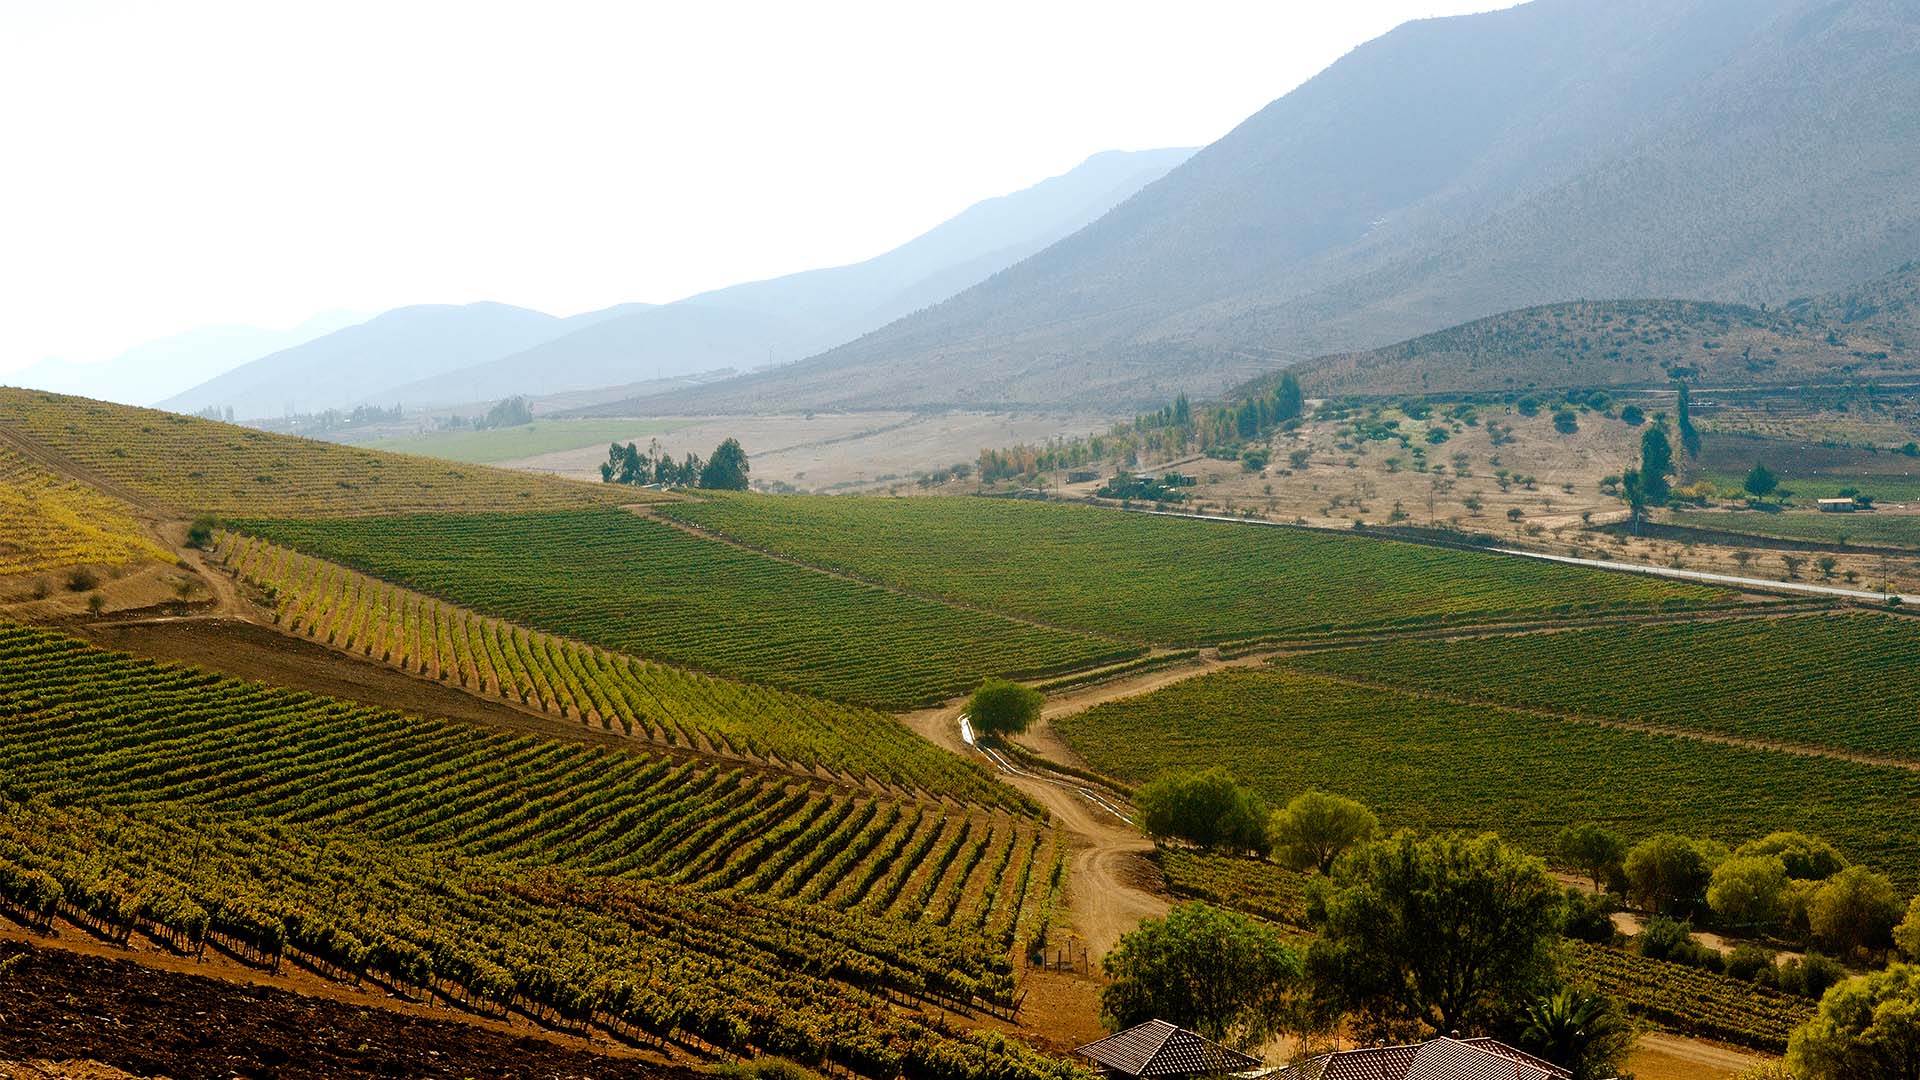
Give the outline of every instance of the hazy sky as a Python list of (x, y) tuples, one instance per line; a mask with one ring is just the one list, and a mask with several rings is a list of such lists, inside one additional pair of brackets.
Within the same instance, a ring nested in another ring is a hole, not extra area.
[(377, 2), (0, 0), (0, 311), (0, 372), (46, 357), (99, 360), (153, 337), (217, 321), (288, 327), (320, 309), (379, 310), (408, 303), (499, 300), (566, 314), (629, 300), (668, 301), (706, 288), (870, 257), (978, 201), (1064, 171), (1098, 150), (1205, 144), (1357, 45), (1407, 19), (1507, 6), (1500, 0), (1260, 0), (1246, 3), (1013, 0), (768, 3)]

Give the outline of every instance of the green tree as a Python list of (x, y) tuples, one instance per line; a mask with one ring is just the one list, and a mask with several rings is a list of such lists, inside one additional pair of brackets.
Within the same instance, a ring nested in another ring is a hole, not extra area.
[(1280, 381), (1275, 393), (1275, 421), (1282, 422), (1301, 416), (1304, 409), (1304, 396), (1300, 385), (1295, 375), (1290, 372), (1282, 373)]
[(1620, 1074), (1638, 1039), (1635, 1029), (1623, 1012), (1609, 999), (1572, 988), (1563, 988), (1526, 1006), (1519, 1038), (1520, 1047), (1568, 1070), (1575, 1080), (1603, 1080)]
[(1010, 735), (1025, 732), (1038, 717), (1045, 700), (1043, 694), (1039, 691), (1002, 678), (987, 678), (969, 699), (966, 711), (972, 728), (981, 735)]
[(1818, 941), (1845, 957), (1885, 946), (1890, 942), (1892, 930), (1902, 913), (1893, 885), (1887, 877), (1858, 865), (1840, 871), (1827, 880), (1814, 895), (1807, 914), (1811, 931)]
[(1769, 931), (1782, 923), (1787, 914), (1786, 890), (1789, 880), (1784, 863), (1777, 855), (1736, 856), (1727, 859), (1714, 868), (1706, 894), (1709, 907), (1728, 925), (1752, 930)]
[(1592, 880), (1596, 890), (1602, 889), (1619, 875), (1627, 849), (1626, 840), (1619, 834), (1593, 822), (1563, 827), (1556, 840), (1556, 852), (1566, 863), (1578, 869)]
[(1142, 829), (1157, 840), (1182, 839), (1205, 848), (1265, 852), (1269, 844), (1267, 807), (1258, 795), (1242, 785), (1225, 770), (1217, 767), (1200, 772), (1175, 774), (1156, 779), (1139, 789), (1134, 799)]
[(1790, 878), (1802, 880), (1824, 880), (1848, 865), (1847, 860), (1827, 841), (1801, 832), (1793, 831), (1777, 831), (1763, 838), (1740, 845), (1735, 854), (1742, 856), (1775, 855), (1780, 857)]
[(1273, 854), (1277, 861), (1295, 870), (1317, 869), (1322, 873), (1330, 872), (1336, 859), (1348, 849), (1371, 839), (1378, 826), (1378, 819), (1368, 808), (1355, 800), (1310, 790), (1296, 797), (1272, 816), (1269, 831)]
[(1709, 886), (1713, 869), (1727, 854), (1719, 845), (1672, 834), (1658, 834), (1643, 841), (1630, 850), (1624, 861), (1623, 868), (1630, 895), (1647, 909), (1662, 914), (1690, 912), (1696, 908)]
[(1756, 499), (1764, 499), (1778, 488), (1778, 477), (1762, 464), (1756, 463), (1746, 475), (1743, 485), (1744, 489)]
[(1668, 480), (1674, 473), (1672, 447), (1663, 425), (1656, 424), (1649, 427), (1643, 434), (1641, 441), (1641, 462), (1639, 472), (1647, 504), (1655, 506), (1664, 505), (1670, 492)]
[(1901, 955), (1910, 960), (1920, 959), (1920, 896), (1916, 896), (1910, 903), (1901, 921), (1892, 932), (1892, 938)]
[(1799, 1080), (1920, 1080), (1920, 967), (1900, 963), (1881, 971), (1841, 983), (1825, 993), (1815, 1017), (1792, 1035), (1787, 1058), (1788, 1071)]
[(1112, 982), (1101, 992), (1102, 1023), (1114, 1031), (1156, 1018), (1194, 1030), (1205, 1036), (1230, 1045), (1255, 1047), (1279, 1032), (1287, 1020), (1289, 992), (1300, 982), (1301, 961), (1274, 931), (1242, 915), (1196, 902), (1176, 905), (1164, 919), (1148, 919), (1125, 935), (1101, 963)]
[(204, 550), (211, 546), (216, 525), (212, 518), (203, 516), (194, 520), (188, 527), (186, 541), (188, 547)]
[(749, 464), (747, 456), (736, 438), (728, 437), (717, 447), (712, 456), (699, 471), (698, 486), (704, 489), (745, 491), (748, 487)]
[(1681, 439), (1682, 449), (1689, 458), (1697, 458), (1701, 452), (1701, 438), (1691, 418), (1691, 399), (1689, 385), (1681, 381), (1678, 385), (1676, 409), (1678, 431)]
[(1309, 921), (1319, 934), (1308, 951), (1307, 969), (1317, 995), (1347, 1014), (1361, 1037), (1406, 1037), (1454, 1031), (1482, 1031), (1515, 1014), (1554, 983), (1554, 952), (1564, 920), (1564, 896), (1540, 860), (1509, 849), (1496, 836), (1452, 834), (1420, 837), (1404, 832), (1353, 850), (1337, 862), (1330, 879), (1318, 879), (1309, 903)]

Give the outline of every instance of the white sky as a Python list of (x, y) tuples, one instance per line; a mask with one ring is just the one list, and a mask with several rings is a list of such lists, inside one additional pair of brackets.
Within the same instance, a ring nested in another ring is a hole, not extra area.
[(863, 259), (906, 240), (973, 202), (1064, 172), (1095, 151), (1206, 144), (1357, 45), (1410, 18), (1504, 7), (1503, 0), (1154, 0), (972, 0), (968, 2), (481, 2), (0, 0), (0, 373), (45, 357), (102, 360), (144, 340), (211, 322), (289, 326), (324, 308), (376, 311), (409, 303), (496, 300), (567, 314), (630, 300), (665, 301), (726, 284)]

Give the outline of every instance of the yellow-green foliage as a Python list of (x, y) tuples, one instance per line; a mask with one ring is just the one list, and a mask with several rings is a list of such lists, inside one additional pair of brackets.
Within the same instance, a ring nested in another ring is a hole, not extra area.
[(4, 447), (0, 447), (0, 576), (85, 564), (121, 565), (145, 559), (171, 561), (172, 556), (147, 536), (127, 506), (90, 488), (49, 473)]

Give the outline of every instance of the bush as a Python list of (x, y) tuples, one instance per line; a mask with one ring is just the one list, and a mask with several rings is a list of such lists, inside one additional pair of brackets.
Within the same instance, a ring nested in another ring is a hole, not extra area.
[(1803, 959), (1790, 959), (1777, 969), (1777, 982), (1780, 990), (1818, 1000), (1833, 986), (1848, 979), (1849, 973), (1839, 962), (1816, 951), (1809, 951)]
[(1567, 920), (1564, 932), (1567, 937), (1595, 944), (1607, 945), (1613, 943), (1618, 934), (1612, 917), (1618, 906), (1612, 898), (1603, 894), (1590, 894), (1574, 887), (1566, 890), (1567, 902)]
[(188, 547), (204, 550), (211, 545), (215, 526), (215, 522), (210, 517), (201, 517), (192, 522), (188, 528), (186, 542)]
[(1573, 434), (1578, 432), (1578, 418), (1572, 411), (1562, 409), (1556, 412), (1553, 417), (1553, 423), (1555, 430), (1563, 434)]
[(99, 583), (98, 577), (91, 571), (85, 568), (76, 568), (67, 575), (65, 582), (67, 589), (74, 592), (86, 592), (96, 588)]
[(1748, 943), (1736, 946), (1726, 957), (1726, 974), (1737, 979), (1769, 985), (1777, 983), (1776, 952), (1759, 945)]
[(1667, 917), (1655, 917), (1648, 922), (1633, 942), (1635, 951), (1649, 959), (1666, 961), (1717, 972), (1723, 970), (1724, 964), (1719, 953), (1696, 940), (1689, 925)]
[(784, 1058), (768, 1056), (751, 1059), (717, 1064), (709, 1070), (713, 1075), (730, 1080), (819, 1080), (819, 1074), (799, 1064)]
[(1181, 839), (1208, 849), (1247, 850), (1262, 853), (1269, 849), (1268, 810), (1259, 796), (1246, 788), (1223, 769), (1215, 768), (1202, 772), (1171, 775), (1159, 778), (1140, 788), (1135, 799), (1141, 827), (1155, 839)]
[(1026, 730), (1038, 716), (1045, 697), (1041, 692), (1004, 679), (990, 678), (982, 683), (969, 700), (967, 714), (975, 731), (983, 735), (1017, 734)]
[(1620, 419), (1630, 426), (1639, 426), (1646, 421), (1644, 410), (1636, 404), (1630, 404), (1623, 407), (1620, 414)]

